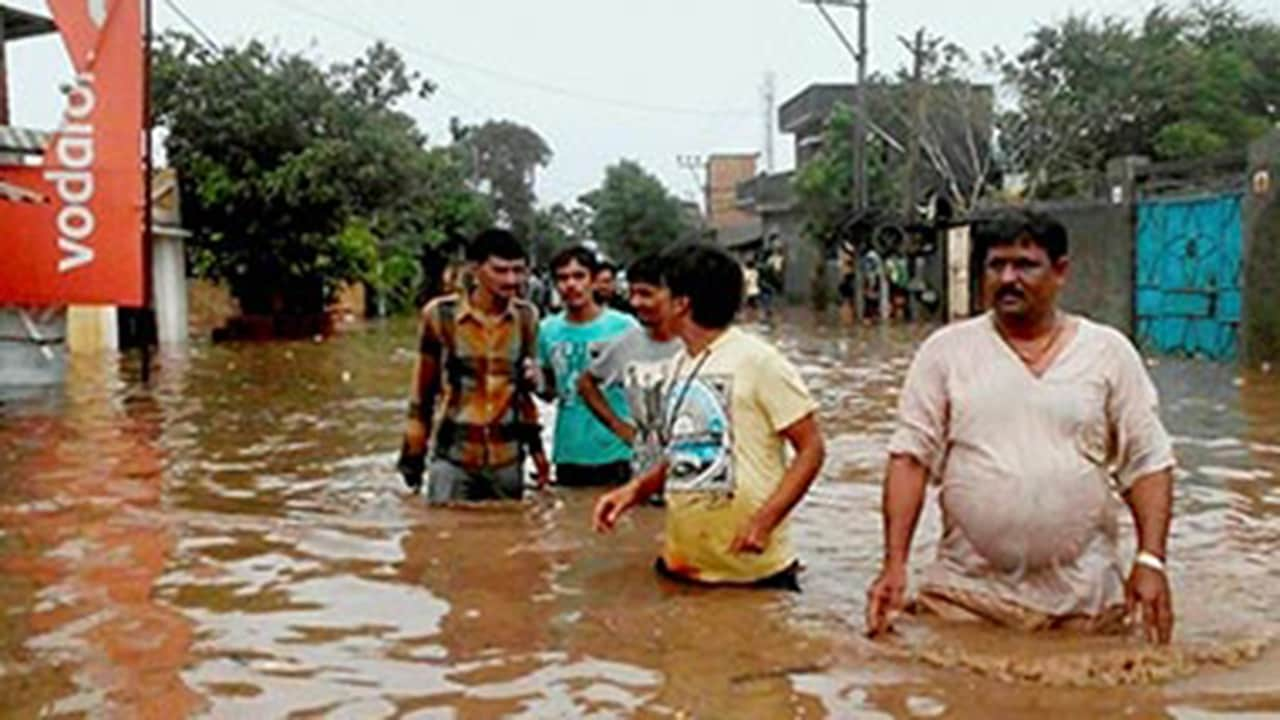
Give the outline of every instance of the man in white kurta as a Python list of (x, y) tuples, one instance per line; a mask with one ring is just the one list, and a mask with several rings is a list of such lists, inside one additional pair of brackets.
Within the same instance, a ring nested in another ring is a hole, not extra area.
[[(953, 602), (967, 606), (980, 615), (999, 614), (1011, 624), (1025, 625), (1030, 618), (1111, 618), (1124, 604), (1125, 569), (1117, 552), (1119, 497), (1137, 479), (1173, 466), (1171, 444), (1158, 418), (1156, 393), (1141, 359), (1127, 338), (1113, 329), (1083, 319), (1067, 318), (1076, 326), (1074, 336), (1040, 378), (1033, 374), (1000, 336), (990, 314), (943, 329), (923, 345), (909, 374), (901, 399), (898, 429), (890, 442), (889, 453), (915, 456), (941, 486), (944, 529), (936, 560), (923, 571), (920, 598), (925, 607), (944, 608)], [(1019, 615), (1017, 606), (1033, 612)]]
[[(1068, 627), (1104, 632), (1117, 629), (1134, 606), (1142, 606), (1153, 638), (1167, 640), (1173, 617), (1162, 563), (1169, 519), (1169, 487), (1175, 462), (1169, 438), (1159, 420), (1157, 394), (1132, 343), (1116, 330), (1058, 310), (1055, 298), (1066, 276), (1066, 234), (1059, 224), (1041, 216), (1019, 214), (987, 228), (984, 246), (988, 313), (940, 330), (927, 340), (912, 363), (900, 400), (898, 424), (889, 446), (891, 460), (886, 489), (886, 567), (869, 593), (868, 622), (872, 633), (887, 628), (889, 610), (902, 604), (906, 557), (927, 478), (939, 486), (944, 531), (934, 560), (921, 573), (917, 596), (919, 608), (953, 619), (979, 619), (1028, 630)], [(1123, 499), (1132, 507), (1139, 531), (1140, 565), (1128, 574), (1118, 551), (1118, 514)]]

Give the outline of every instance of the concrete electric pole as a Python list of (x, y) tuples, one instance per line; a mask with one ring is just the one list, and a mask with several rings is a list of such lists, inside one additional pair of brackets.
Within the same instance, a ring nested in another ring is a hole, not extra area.
[(915, 220), (918, 196), (921, 138), (923, 130), (925, 103), (925, 90), (923, 82), (923, 72), (928, 50), (925, 30), (921, 27), (912, 39), (899, 36), (899, 41), (913, 57), (912, 81), (910, 92), (911, 131), (908, 140), (907, 158), (908, 166), (908, 178), (903, 190), (903, 212), (908, 221)]
[(697, 187), (699, 200), (703, 206), (703, 218), (709, 217), (711, 212), (711, 200), (708, 186), (704, 180), (705, 166), (705, 159), (699, 155), (683, 154), (677, 155), (676, 160), (679, 167), (688, 171), (693, 179), (695, 187)]
[(771, 175), (775, 170), (775, 144), (776, 78), (773, 72), (766, 73), (762, 90), (764, 111), (764, 128), (765, 136), (764, 141), (766, 172)]
[[(866, 75), (868, 59), (867, 21), (868, 0), (800, 0), (807, 4), (814, 4), (840, 40), (856, 61), (856, 74), (853, 143), (854, 171), (854, 206), (856, 211), (864, 211), (868, 206), (867, 161), (866, 141), (868, 122), (868, 112), (866, 90)], [(853, 8), (857, 10), (857, 47), (853, 45), (826, 8), (827, 5)]]

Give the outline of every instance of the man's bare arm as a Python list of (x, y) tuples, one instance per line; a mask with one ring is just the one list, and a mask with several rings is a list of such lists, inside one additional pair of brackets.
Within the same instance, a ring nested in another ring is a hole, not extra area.
[(1123, 496), (1131, 511), (1135, 523), (1139, 550), (1149, 552), (1162, 559), (1166, 557), (1167, 540), (1172, 519), (1173, 481), (1171, 470), (1164, 470), (1138, 479)]
[(915, 457), (908, 455), (891, 456), (882, 497), (882, 510), (884, 529), (885, 554), (883, 563), (906, 568), (914, 535), (924, 503), (928, 476), (927, 470)]
[(535, 365), (530, 368), (530, 378), (535, 388), (535, 393), (539, 398), (548, 403), (553, 402), (557, 399), (558, 387), (554, 371), (549, 367), (540, 368)]
[[(1139, 552), (1150, 553), (1163, 561), (1167, 554), (1167, 541), (1172, 518), (1173, 478), (1171, 470), (1163, 470), (1139, 478), (1124, 495), (1135, 522)], [(1126, 586), (1126, 605), (1129, 612), (1140, 609), (1148, 637), (1152, 641), (1166, 644), (1171, 641), (1174, 623), (1171, 589), (1165, 572), (1135, 563)]]
[(578, 384), (579, 394), (592, 413), (612, 432), (628, 444), (633, 443), (636, 433), (635, 428), (618, 417), (608, 402), (600, 388), (598, 380), (588, 371), (581, 374)]
[(628, 510), (663, 489), (669, 466), (665, 461), (650, 468), (627, 484), (604, 495), (597, 501), (593, 511), (593, 528), (600, 533), (607, 533), (613, 530), (618, 519)]
[[(408, 416), (397, 467), (407, 487), (416, 492), (420, 490), (423, 484), (436, 394), (439, 383), (439, 367), (434, 353), (424, 351), (419, 353), (415, 365), (411, 388)], [(423, 345), (430, 344), (424, 339)]]
[(825, 460), (825, 444), (816, 418), (812, 413), (780, 432), (796, 452), (776, 490), (753, 516), (744, 528), (740, 529), (730, 548), (731, 552), (761, 553), (767, 547), (771, 533), (781, 524), (805, 495), (818, 475)]
[(881, 572), (867, 592), (866, 622), (867, 634), (874, 637), (889, 629), (893, 613), (902, 608), (905, 603), (908, 561), (912, 542), (925, 499), (928, 476), (927, 468), (912, 455), (901, 454), (890, 457), (882, 498), (885, 552)]
[(421, 455), (425, 453), (429, 438), (430, 426), (434, 411), (434, 406), (439, 384), (439, 366), (435, 357), (427, 354), (419, 354), (416, 362), (411, 389), (409, 413), (405, 436), (406, 451), (414, 455)]

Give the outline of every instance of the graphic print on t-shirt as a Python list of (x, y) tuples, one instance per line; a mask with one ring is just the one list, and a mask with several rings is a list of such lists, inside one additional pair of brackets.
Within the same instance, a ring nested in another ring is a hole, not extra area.
[(662, 450), (661, 436), (666, 388), (666, 362), (630, 362), (623, 369), (622, 382), (632, 414), (632, 422), (637, 431), (633, 445), (635, 452), (633, 467), (638, 473), (646, 470), (661, 458)]
[(735, 488), (732, 458), (732, 432), (730, 402), (732, 395), (732, 377), (710, 375), (695, 378), (691, 381), (679, 379), (669, 387), (666, 400), (668, 417), (678, 412), (671, 425), (667, 450), (668, 470), (666, 488), (668, 493), (692, 493), (722, 495), (732, 495)]
[(577, 387), (580, 376), (603, 352), (610, 345), (609, 341), (597, 341), (595, 342), (557, 342), (552, 345), (549, 353), (551, 365), (557, 384), (557, 395), (564, 403), (576, 403), (579, 399)]

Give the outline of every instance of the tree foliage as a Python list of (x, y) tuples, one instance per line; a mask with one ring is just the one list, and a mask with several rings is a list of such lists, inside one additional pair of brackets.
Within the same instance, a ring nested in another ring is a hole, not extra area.
[(1188, 159), (1246, 146), (1280, 119), (1280, 25), (1248, 16), (1228, 2), (1200, 2), (1181, 12), (1159, 4), (1136, 24), (1112, 17), (1072, 16), (1034, 31), (1030, 45), (1015, 57), (1000, 57), (1003, 77), (1016, 102), (1000, 119), (1001, 142), (1012, 168), (1028, 174), (1030, 195), (1069, 191), (1072, 178), (1103, 169), (1108, 158), (1138, 154), (1166, 160)]
[[(904, 130), (903, 142), (908, 153), (917, 146), (919, 155), (915, 192), (905, 195), (916, 208), (932, 194), (948, 199), (952, 208), (962, 212), (973, 208), (989, 193), (1000, 174), (1000, 159), (995, 145), (994, 88), (978, 79), (992, 72), (992, 63), (986, 59), (976, 59), (959, 45), (921, 29), (918, 33), (919, 51), (918, 65), (900, 67), (896, 75), (897, 84), (904, 91), (895, 94), (890, 109)], [(897, 191), (901, 196), (909, 179), (904, 172), (889, 177), (899, 186)], [(904, 207), (904, 212), (910, 215), (912, 208)], [(903, 162), (910, 163), (909, 155)]]
[(535, 130), (511, 121), (503, 120), (489, 121), (477, 126), (463, 126), (455, 120), (451, 126), (455, 143), (474, 180), (490, 197), (496, 214), (521, 238), (530, 236), (534, 226), (536, 197), (535, 186), (537, 170), (550, 164), (553, 154), (547, 143)]
[[(847, 234), (849, 225), (855, 220), (853, 201), (854, 182), (853, 137), (854, 113), (847, 105), (838, 102), (828, 119), (821, 148), (794, 176), (793, 183), (800, 207), (806, 219), (804, 234), (831, 253)], [(895, 175), (886, 159), (887, 149), (880, 138), (871, 135), (867, 141), (868, 155), (867, 169), (868, 199), (871, 207), (888, 207), (894, 204), (898, 194), (900, 178)]]
[(414, 120), (395, 106), (408, 95), (429, 96), (434, 86), (407, 68), (397, 51), (378, 43), (352, 62), (323, 69), (300, 54), (274, 51), (255, 41), (240, 48), (209, 48), (188, 35), (171, 33), (161, 37), (154, 54), (153, 105), (157, 123), (168, 130), (165, 146), (170, 164), (178, 170), (184, 202), (184, 223), (194, 234), (188, 245), (196, 273), (227, 282), (247, 313), (320, 311), (340, 282), (362, 280), (402, 302), (412, 297), (420, 250), (454, 235), (473, 233), (489, 221), (489, 208), (465, 183), (465, 170), (448, 149), (428, 150)]
[(558, 251), (566, 247), (587, 242), (592, 239), (591, 229), (592, 217), (590, 209), (581, 205), (567, 206), (561, 203), (556, 203), (548, 208), (538, 209), (535, 213), (532, 231), (529, 239), (531, 255), (536, 263), (542, 263), (546, 261)]
[(679, 199), (670, 193), (660, 180), (634, 161), (623, 160), (606, 169), (605, 179), (601, 187), (582, 196), (579, 201), (591, 211), (590, 234), (605, 252), (620, 261), (627, 262), (647, 253), (659, 251), (675, 243), (692, 238), (693, 231), (688, 222)]

